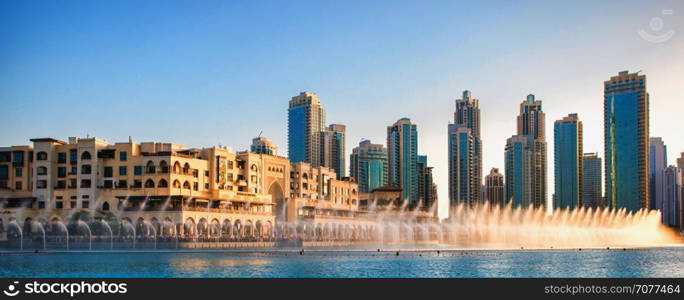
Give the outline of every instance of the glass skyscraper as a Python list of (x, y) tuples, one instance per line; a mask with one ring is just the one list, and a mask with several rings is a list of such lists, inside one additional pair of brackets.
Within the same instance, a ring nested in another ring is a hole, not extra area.
[(649, 209), (660, 209), (663, 205), (664, 201), (663, 188), (663, 172), (667, 167), (667, 148), (661, 137), (651, 137), (649, 141), (649, 176), (650, 194)]
[(363, 140), (359, 145), (353, 149), (350, 158), (350, 175), (356, 179), (359, 187), (359, 191), (367, 193), (377, 188), (388, 185), (387, 174), (387, 151), (383, 145), (379, 144), (372, 144), (370, 140)]
[(582, 196), (583, 206), (596, 208), (606, 206), (603, 202), (602, 189), (602, 184), (601, 159), (597, 153), (585, 153), (583, 156), (582, 185)]
[(303, 92), (289, 100), (288, 119), (288, 157), (291, 162), (308, 162), (314, 167), (321, 167), (321, 155), (320, 151), (321, 147), (321, 136), (320, 132), (324, 130), (325, 126), (325, 111), (322, 107), (318, 98), (314, 93)]
[(631, 212), (649, 207), (649, 180), (648, 176), (649, 162), (649, 96), (647, 92), (645, 75), (624, 71), (604, 82), (604, 115), (605, 171), (606, 198), (609, 206), (615, 208), (624, 208)]
[(448, 124), (449, 186), (449, 202), (452, 207), (460, 203), (471, 205), (482, 203), (481, 195), (482, 177), (482, 146), (480, 136), (480, 116), (479, 103), (478, 99), (473, 99), (470, 91), (463, 91), (462, 99), (455, 100), (454, 124)]
[(554, 209), (564, 209), (568, 208), (572, 209), (577, 207), (584, 206), (582, 190), (583, 160), (583, 136), (582, 123), (576, 114), (572, 114), (554, 122)]
[(534, 95), (530, 94), (520, 105), (520, 113), (517, 118), (517, 134), (507, 140), (505, 151), (505, 170), (506, 192), (507, 201), (513, 201), (513, 205), (526, 207), (531, 206), (537, 208), (546, 206), (547, 195), (547, 159), (545, 133), (545, 115), (542, 109), (542, 100), (536, 100)]
[(345, 155), (345, 144), (346, 126), (339, 124), (332, 124), (321, 133), (321, 162), (320, 160), (321, 165), (329, 168), (336, 172), (337, 178), (338, 179), (345, 177)]
[(403, 118), (387, 128), (388, 175), (388, 179), (389, 185), (402, 188), (402, 201), (408, 201), (409, 206), (414, 207), (418, 205), (420, 197), (419, 195), (417, 167), (418, 155), (418, 146), (416, 125), (411, 123), (410, 118)]

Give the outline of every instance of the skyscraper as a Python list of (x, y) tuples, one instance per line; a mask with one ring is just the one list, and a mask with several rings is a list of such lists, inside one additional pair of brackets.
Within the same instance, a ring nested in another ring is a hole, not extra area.
[(505, 156), (505, 173), (507, 201), (513, 200), (513, 205), (531, 206), (537, 208), (546, 206), (547, 192), (547, 159), (545, 133), (545, 115), (542, 109), (542, 100), (536, 100), (534, 95), (530, 94), (520, 105), (520, 113), (517, 119), (517, 134), (507, 140)]
[(485, 176), (485, 201), (488, 201), (491, 206), (500, 205), (498, 206), (503, 206), (505, 202), (504, 193), (504, 176), (498, 172), (498, 168), (492, 168), (487, 176)]
[(604, 82), (604, 113), (605, 173), (606, 197), (609, 206), (615, 208), (624, 208), (631, 212), (649, 207), (649, 181), (648, 177), (649, 159), (648, 151), (649, 135), (649, 97), (646, 84), (646, 76), (624, 71)]
[(259, 136), (259, 137), (253, 139), (250, 147), (250, 151), (253, 152), (260, 154), (265, 154), (277, 156), (278, 154), (278, 149), (273, 142), (263, 137)]
[(554, 198), (554, 209), (564, 209), (568, 208), (572, 209), (577, 207), (584, 206), (582, 194), (583, 156), (583, 132), (582, 123), (576, 114), (569, 114), (568, 116), (554, 122), (554, 187), (555, 191)]
[(596, 208), (606, 206), (603, 202), (602, 189), (601, 157), (600, 159), (597, 153), (584, 153), (583, 159), (582, 180), (582, 196), (583, 206)]
[(360, 142), (359, 146), (354, 148), (350, 157), (350, 175), (356, 179), (361, 192), (367, 193), (376, 188), (384, 186), (388, 184), (387, 171), (387, 151), (383, 145), (379, 144), (372, 144), (370, 140), (364, 140)]
[(339, 124), (332, 124), (321, 132), (321, 148), (320, 152), (322, 157), (320, 161), (321, 165), (329, 168), (336, 172), (338, 180), (345, 177), (345, 144), (346, 126)]
[(670, 166), (662, 170), (663, 177), (662, 192), (661, 190), (663, 202), (661, 206), (656, 208), (661, 211), (662, 221), (663, 224), (673, 227), (683, 228), (683, 207), (682, 209), (683, 201), (682, 188), (683, 170), (675, 166)]
[(430, 208), (436, 201), (436, 194), (433, 193), (434, 182), (432, 172), (433, 167), (428, 167), (428, 161), (427, 156), (423, 155), (419, 155), (417, 164), (418, 184), (420, 204), (423, 208)]
[(663, 193), (664, 191), (663, 181), (664, 171), (667, 167), (667, 149), (661, 137), (651, 137), (649, 140), (649, 176), (650, 194), (649, 209), (657, 209), (663, 205), (664, 197)]
[(533, 176), (533, 167), (535, 159), (535, 141), (532, 136), (522, 135), (515, 135), (507, 140), (505, 151), (505, 183), (506, 197), (505, 204), (512, 202), (513, 207), (522, 207), (524, 208), (541, 206), (541, 203), (534, 203), (533, 190), (534, 179)]
[(471, 205), (481, 203), (482, 169), (482, 145), (480, 137), (480, 119), (479, 100), (472, 98), (471, 92), (467, 90), (463, 92), (462, 99), (455, 100), (454, 124), (448, 124), (449, 186), (449, 196), (450, 206), (454, 206), (460, 203)]
[(288, 119), (288, 156), (291, 162), (308, 162), (314, 167), (321, 167), (321, 152), (320, 154), (321, 145), (320, 138), (325, 126), (325, 111), (321, 105), (319, 99), (315, 94), (307, 92), (303, 92), (289, 100)]
[(408, 201), (410, 206), (414, 206), (418, 204), (419, 199), (418, 176), (417, 172), (418, 148), (417, 132), (416, 125), (411, 123), (410, 118), (403, 118), (387, 128), (388, 175), (388, 179), (389, 185), (396, 186), (402, 188), (402, 201)]

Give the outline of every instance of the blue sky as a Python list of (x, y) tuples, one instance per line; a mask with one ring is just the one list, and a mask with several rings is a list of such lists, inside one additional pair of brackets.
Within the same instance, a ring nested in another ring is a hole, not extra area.
[[(348, 125), (347, 153), (363, 138), (384, 143), (387, 126), (402, 117), (409, 117), (419, 126), (419, 153), (428, 155), (430, 164), (434, 165), (442, 205), (446, 203), (447, 176), (447, 124), (453, 118), (454, 102), (468, 88), (481, 103), (485, 174), (493, 167), (503, 168), (504, 140), (514, 134), (518, 104), (531, 92), (544, 102), (549, 150), (549, 199), (553, 191), (553, 121), (575, 111), (585, 123), (585, 152), (599, 152), (603, 157), (602, 82), (621, 70), (642, 71), (648, 76), (651, 99), (651, 136), (663, 136), (671, 164), (684, 148), (682, 128), (684, 61), (684, 1), (485, 1), (478, 3), (447, 1), (3, 1), (0, 6), (0, 145), (28, 144), (32, 137), (98, 136), (111, 142), (124, 141), (131, 135), (135, 141), (170, 141), (198, 147), (222, 144), (242, 151), (259, 132), (277, 143), (282, 154), (286, 154), (286, 111), (288, 99), (304, 90), (317, 93), (327, 111), (328, 122)], [(658, 35), (672, 29), (675, 35), (664, 43), (650, 43), (638, 35), (641, 28)], [(650, 21), (657, 16), (663, 20), (662, 30), (652, 30)], [(673, 15), (662, 15), (662, 9), (672, 9)]]

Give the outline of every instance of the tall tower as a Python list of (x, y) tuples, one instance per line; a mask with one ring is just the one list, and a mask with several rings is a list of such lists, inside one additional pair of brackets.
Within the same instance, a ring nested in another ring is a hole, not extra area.
[(418, 149), (417, 132), (416, 125), (411, 123), (410, 118), (403, 118), (387, 128), (388, 175), (388, 180), (390, 185), (402, 188), (402, 201), (408, 200), (410, 206), (414, 206), (418, 204), (419, 196), (417, 166), (418, 157), (417, 153)]
[(520, 105), (520, 113), (517, 118), (517, 134), (507, 140), (505, 158), (507, 162), (505, 171), (506, 175), (506, 196), (508, 201), (513, 200), (514, 205), (532, 206), (536, 208), (545, 207), (547, 200), (547, 148), (545, 137), (545, 115), (542, 109), (542, 100), (536, 100), (534, 95), (530, 94)]
[(584, 153), (583, 157), (582, 182), (582, 196), (583, 206), (596, 208), (606, 206), (603, 202), (602, 187), (601, 159), (597, 153)]
[(320, 154), (321, 144), (320, 140), (321, 136), (320, 132), (324, 130), (325, 126), (325, 111), (321, 105), (319, 99), (315, 94), (307, 92), (303, 92), (289, 100), (288, 119), (288, 156), (291, 162), (308, 162), (314, 167), (321, 167), (321, 152)]
[(336, 172), (337, 179), (345, 178), (345, 144), (346, 126), (339, 124), (332, 124), (320, 133), (321, 135), (321, 159), (320, 161), (321, 165), (329, 168)]
[(663, 178), (664, 174), (663, 172), (667, 167), (667, 149), (661, 137), (651, 137), (649, 141), (649, 176), (650, 194), (649, 209), (656, 209), (663, 206), (664, 197), (663, 192)]
[(487, 176), (485, 176), (485, 200), (488, 201), (491, 206), (503, 206), (505, 202), (504, 193), (504, 176), (499, 173), (499, 169), (495, 168), (492, 168)]
[(370, 140), (363, 140), (359, 145), (353, 149), (350, 158), (350, 176), (354, 177), (358, 184), (360, 192), (368, 193), (374, 189), (388, 185), (387, 174), (387, 151), (383, 145), (379, 144), (372, 144)]
[(583, 199), (582, 189), (583, 161), (583, 132), (582, 123), (576, 114), (569, 114), (568, 116), (554, 122), (554, 188), (555, 192), (554, 197), (554, 208), (560, 209), (581, 207), (585, 205)]
[(481, 204), (482, 200), (481, 197), (482, 175), (482, 145), (480, 137), (480, 119), (479, 100), (472, 98), (471, 92), (467, 90), (463, 92), (462, 99), (455, 100), (454, 124), (448, 124), (449, 185), (449, 200), (452, 207), (460, 203), (471, 205)]
[(648, 177), (649, 161), (648, 149), (649, 141), (649, 97), (646, 84), (646, 76), (624, 71), (604, 82), (604, 113), (605, 173), (606, 197), (609, 206), (615, 208), (624, 208), (631, 212), (649, 207), (649, 181)]

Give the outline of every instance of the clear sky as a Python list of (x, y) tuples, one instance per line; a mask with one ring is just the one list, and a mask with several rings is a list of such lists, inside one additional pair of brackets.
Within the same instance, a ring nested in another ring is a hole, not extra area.
[[(386, 127), (402, 117), (409, 117), (418, 125), (420, 154), (428, 154), (429, 163), (434, 166), (441, 208), (447, 203), (447, 123), (453, 119), (454, 101), (467, 88), (480, 100), (485, 175), (492, 166), (503, 170), (503, 150), (506, 138), (514, 134), (519, 103), (531, 92), (543, 101), (547, 119), (549, 200), (553, 192), (553, 121), (569, 113), (578, 113), (584, 124), (584, 152), (599, 152), (603, 158), (602, 82), (622, 70), (645, 72), (651, 97), (651, 136), (662, 136), (668, 148), (669, 164), (684, 150), (684, 1), (483, 1), (479, 3), (448, 1), (42, 1), (1, 1), (0, 7), (0, 146), (28, 144), (31, 137), (97, 136), (111, 142), (128, 140), (178, 142), (195, 148), (222, 144), (244, 151), (259, 132), (276, 142), (284, 156), (287, 150), (287, 101), (303, 90), (317, 93), (327, 111), (327, 122), (347, 124), (347, 154), (363, 138), (385, 144)], [(640, 29), (656, 37), (671, 37), (659, 43), (639, 35)]]

